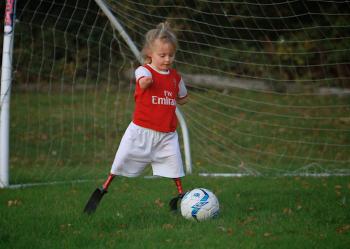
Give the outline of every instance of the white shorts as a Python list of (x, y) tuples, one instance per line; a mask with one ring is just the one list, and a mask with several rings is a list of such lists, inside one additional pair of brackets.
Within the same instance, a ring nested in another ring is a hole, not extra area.
[(164, 133), (141, 127), (131, 122), (122, 138), (111, 169), (111, 174), (133, 177), (139, 176), (147, 165), (151, 164), (154, 175), (171, 178), (184, 177), (184, 173), (182, 160), (179, 145), (177, 132)]

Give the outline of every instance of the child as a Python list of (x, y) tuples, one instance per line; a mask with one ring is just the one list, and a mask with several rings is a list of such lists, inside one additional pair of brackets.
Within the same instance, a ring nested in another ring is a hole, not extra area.
[(135, 177), (140, 175), (149, 162), (152, 166), (153, 174), (155, 175), (174, 179), (178, 192), (178, 196), (172, 199), (169, 204), (172, 210), (176, 210), (178, 201), (184, 195), (180, 178), (184, 176), (183, 166), (176, 129), (177, 125), (177, 120), (175, 112), (176, 108), (176, 104), (184, 104), (188, 101), (187, 90), (181, 77), (172, 66), (174, 60), (177, 47), (177, 39), (167, 23), (160, 23), (156, 28), (147, 32), (142, 54), (145, 64), (137, 68), (135, 72), (136, 82), (136, 87), (134, 96), (135, 100), (135, 107), (133, 120), (128, 127), (121, 141), (111, 169), (110, 175), (101, 188), (96, 189), (85, 208), (85, 212), (90, 213), (94, 212), (100, 200), (107, 190), (112, 180), (117, 176)]

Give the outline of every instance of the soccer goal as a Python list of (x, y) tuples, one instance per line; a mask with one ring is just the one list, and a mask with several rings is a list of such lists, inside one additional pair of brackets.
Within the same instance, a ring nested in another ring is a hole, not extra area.
[[(190, 140), (180, 125), (179, 129), (185, 165), (193, 163), (192, 173), (207, 176), (293, 176), (298, 175), (311, 176), (350, 175), (350, 60), (350, 4), (346, 1), (182, 1), (46, 0), (18, 0), (16, 5), (15, 30), (13, 30), (12, 81), (6, 81), (4, 74), (9, 70), (2, 62), (1, 120), (3, 130), (3, 112), (8, 108), (10, 112), (8, 127), (10, 184), (105, 178), (121, 138), (132, 117), (134, 84), (133, 72), (140, 62), (137, 54), (142, 45), (145, 32), (160, 22), (169, 21), (180, 39), (175, 66), (182, 75), (189, 90), (190, 100), (181, 110)], [(1, 164), (6, 158), (6, 151), (1, 150)], [(6, 135), (1, 132), (1, 140), (7, 140)]]

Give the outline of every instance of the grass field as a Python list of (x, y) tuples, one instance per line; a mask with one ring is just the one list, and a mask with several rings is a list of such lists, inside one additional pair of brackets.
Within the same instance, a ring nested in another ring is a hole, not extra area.
[[(192, 91), (190, 103), (183, 107), (190, 130), (194, 174), (184, 178), (184, 189), (203, 187), (213, 190), (218, 196), (221, 206), (221, 212), (218, 219), (200, 223), (185, 220), (178, 214), (169, 213), (167, 203), (177, 193), (174, 183), (166, 179), (122, 178), (115, 180), (94, 216), (86, 216), (81, 212), (92, 191), (103, 182), (108, 173), (121, 137), (131, 118), (133, 104), (132, 91), (119, 92), (94, 90), (75, 92), (73, 88), (71, 92), (14, 92), (11, 102), (11, 166), (10, 170), (11, 184), (38, 183), (84, 179), (88, 181), (80, 182), (37, 186), (17, 189), (0, 189), (0, 248), (33, 248), (37, 249), (74, 248), (243, 248), (327, 248), (344, 249), (350, 246), (350, 177), (307, 178), (297, 177), (274, 177), (280, 173), (303, 173), (298, 169), (332, 172), (349, 172), (349, 139), (348, 98), (313, 96), (285, 96), (241, 91), (225, 94), (209, 91)], [(197, 176), (201, 172), (248, 172), (262, 172), (266, 176), (237, 178), (208, 178)], [(148, 167), (144, 175), (152, 174)]]
[[(190, 102), (182, 108), (189, 128), (194, 173), (204, 172), (259, 173), (267, 175), (276, 175), (286, 173), (303, 173), (306, 169), (316, 173), (322, 172), (349, 173), (350, 152), (349, 148), (350, 138), (349, 124), (350, 120), (347, 116), (349, 112), (349, 97), (326, 96), (280, 95), (238, 90), (228, 94), (212, 91), (191, 91)], [(14, 92), (11, 102), (11, 183), (41, 182), (72, 179), (92, 179), (104, 177), (109, 169), (121, 138), (132, 117), (133, 105), (132, 89), (120, 91), (99, 89), (83, 91), (76, 91), (72, 88), (72, 92), (31, 92)]]
[(37, 249), (86, 248), (223, 248), (326, 248), (347, 249), (350, 243), (350, 177), (308, 178), (266, 178), (262, 177), (230, 178), (205, 178), (197, 176), (189, 176), (184, 179), (184, 188), (189, 189), (196, 187), (206, 187), (213, 190), (218, 196), (222, 208), (218, 219), (199, 223), (183, 219), (180, 215), (169, 212), (167, 202), (176, 192), (172, 182), (166, 179), (121, 178), (112, 183), (109, 193), (104, 198), (95, 215), (89, 216), (81, 213), (86, 201), (93, 190), (102, 181), (33, 187), (22, 189), (0, 189), (0, 248), (33, 248)]

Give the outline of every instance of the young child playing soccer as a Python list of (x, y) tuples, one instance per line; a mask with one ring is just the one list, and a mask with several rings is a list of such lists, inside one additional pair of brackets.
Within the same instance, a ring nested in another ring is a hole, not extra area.
[(180, 178), (184, 176), (183, 166), (176, 129), (177, 125), (177, 120), (175, 112), (176, 108), (176, 104), (185, 104), (188, 99), (187, 90), (181, 77), (172, 66), (174, 60), (177, 47), (177, 38), (170, 28), (168, 23), (160, 23), (156, 28), (147, 32), (142, 53), (144, 64), (136, 69), (135, 73), (136, 83), (136, 87), (134, 96), (135, 100), (135, 108), (132, 121), (125, 132), (121, 141), (113, 163), (111, 168), (110, 175), (101, 188), (97, 189), (90, 199), (84, 211), (90, 213), (96, 209), (99, 201), (106, 192), (112, 180), (117, 176), (135, 177), (140, 175), (147, 165), (151, 164), (154, 175), (174, 179), (177, 188), (178, 196), (172, 199), (169, 204), (172, 210), (176, 210), (177, 201), (184, 195)]

